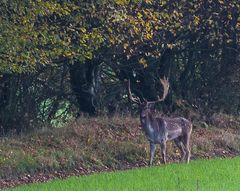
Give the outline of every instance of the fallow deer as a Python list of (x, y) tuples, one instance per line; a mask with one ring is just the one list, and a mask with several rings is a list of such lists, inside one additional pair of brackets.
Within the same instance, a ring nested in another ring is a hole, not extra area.
[(169, 88), (169, 84), (168, 80), (164, 77), (164, 79), (159, 79), (163, 87), (163, 95), (161, 99), (158, 95), (158, 99), (155, 101), (147, 101), (145, 98), (143, 102), (139, 97), (134, 97), (131, 91), (130, 84), (130, 80), (128, 80), (128, 93), (129, 99), (133, 102), (138, 104), (140, 108), (140, 120), (142, 128), (150, 144), (150, 155), (149, 166), (153, 165), (152, 164), (156, 147), (156, 144), (160, 144), (163, 163), (166, 164), (166, 142), (173, 139), (176, 145), (180, 149), (181, 153), (181, 162), (185, 159), (187, 163), (189, 163), (190, 157), (190, 148), (189, 143), (192, 130), (192, 123), (188, 120), (182, 117), (174, 118), (159, 117), (155, 117), (152, 111), (153, 106), (157, 103), (165, 100), (168, 93)]

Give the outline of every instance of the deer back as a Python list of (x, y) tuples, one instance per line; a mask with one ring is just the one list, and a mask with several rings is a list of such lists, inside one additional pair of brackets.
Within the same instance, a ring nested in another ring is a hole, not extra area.
[(192, 125), (190, 121), (182, 117), (174, 118), (166, 118), (166, 117), (162, 119), (165, 121), (166, 127), (166, 131), (168, 134), (168, 140), (171, 140), (181, 136), (187, 136), (192, 130)]

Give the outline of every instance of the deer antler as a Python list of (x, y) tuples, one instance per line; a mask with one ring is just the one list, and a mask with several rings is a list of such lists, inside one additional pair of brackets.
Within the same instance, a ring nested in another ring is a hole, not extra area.
[(128, 92), (130, 100), (135, 103), (140, 104), (141, 104), (141, 101), (139, 97), (133, 97), (132, 93), (131, 92), (130, 84), (130, 80), (128, 80)]
[(160, 81), (163, 86), (164, 91), (163, 94), (162, 98), (160, 99), (159, 100), (159, 101), (163, 101), (166, 97), (168, 93), (169, 89), (169, 83), (168, 79), (164, 76), (164, 77), (162, 80), (160, 77)]
[(147, 103), (154, 104), (158, 102), (160, 102), (164, 100), (165, 100), (166, 97), (168, 93), (169, 88), (169, 84), (168, 80), (164, 75), (164, 77), (162, 80), (160, 77), (160, 81), (163, 87), (163, 95), (161, 99), (158, 95), (158, 99), (155, 101), (150, 101)]

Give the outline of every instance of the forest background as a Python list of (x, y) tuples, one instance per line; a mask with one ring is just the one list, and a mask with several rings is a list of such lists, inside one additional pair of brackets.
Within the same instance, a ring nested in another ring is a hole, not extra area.
[(155, 99), (162, 91), (159, 78), (164, 76), (168, 77), (170, 84), (170, 92), (165, 102), (159, 106), (159, 110), (168, 115), (180, 114), (191, 119), (196, 117), (203, 121), (208, 122), (214, 113), (224, 113), (239, 116), (240, 109), (240, 5), (238, 0), (157, 0), (94, 0), (75, 1), (65, 0), (25, 0), (21, 1), (13, 0), (1, 0), (0, 5), (0, 130), (1, 135), (11, 132), (20, 132), (44, 126), (58, 127), (72, 119), (82, 116), (121, 115), (136, 114), (137, 110), (129, 103), (126, 88), (126, 81), (130, 78), (133, 93), (140, 97), (150, 100)]

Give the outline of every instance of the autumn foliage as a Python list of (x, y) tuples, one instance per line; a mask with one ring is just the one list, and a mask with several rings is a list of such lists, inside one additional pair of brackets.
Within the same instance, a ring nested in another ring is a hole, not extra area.
[[(35, 128), (39, 125), (45, 124), (54, 126), (86, 113), (91, 116), (119, 113), (135, 112), (137, 111), (129, 106), (126, 94), (125, 81), (130, 78), (133, 88), (133, 93), (142, 98), (153, 99), (162, 92), (159, 82), (159, 77), (167, 76), (170, 81), (170, 94), (161, 108), (164, 112), (171, 113), (188, 109), (194, 110), (206, 119), (215, 112), (220, 112), (238, 115), (240, 107), (239, 100), (240, 69), (239, 65), (240, 19), (240, 6), (238, 0), (195, 0), (191, 1), (153, 0), (111, 0), (95, 1), (41, 0), (20, 1), (15, 0), (0, 2), (0, 116), (0, 126), (1, 134), (11, 131), (21, 131)], [(189, 107), (182, 108), (180, 102)]]

